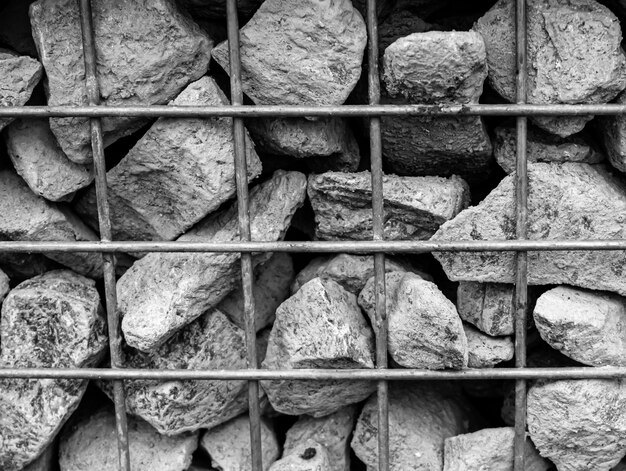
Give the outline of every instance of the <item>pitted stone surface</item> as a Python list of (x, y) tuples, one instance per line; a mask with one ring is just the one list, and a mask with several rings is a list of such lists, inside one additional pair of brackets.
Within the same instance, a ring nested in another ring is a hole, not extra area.
[(457, 292), (457, 309), (460, 316), (463, 320), (472, 324), (485, 333), (492, 336), (514, 335), (514, 325), (515, 313), (513, 305), (515, 290), (514, 285), (495, 283), (483, 283), (460, 281)]
[(512, 359), (514, 355), (514, 343), (511, 337), (493, 337), (480, 331), (469, 324), (464, 324), (463, 327), (467, 339), (468, 359), (468, 366), (471, 368), (490, 368), (501, 362), (507, 361)]
[(313, 440), (308, 440), (301, 444), (290, 454), (277, 461), (270, 467), (269, 471), (329, 471), (331, 468), (331, 462), (327, 450), (321, 445)]
[[(7, 50), (0, 48), (0, 106), (20, 106), (25, 104), (30, 97), (35, 87), (41, 79), (43, 72), (42, 65), (36, 60), (27, 56), (19, 56)], [(12, 118), (0, 118), (0, 131), (14, 119)]]

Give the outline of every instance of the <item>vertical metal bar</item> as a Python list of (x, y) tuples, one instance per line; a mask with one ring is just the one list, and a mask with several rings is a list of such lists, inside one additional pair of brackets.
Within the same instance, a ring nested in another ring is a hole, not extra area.
[[(233, 131), (237, 192), (240, 239), (244, 241), (251, 241), (247, 169), (247, 165), (245, 145), (245, 131), (243, 119), (239, 118), (233, 118)], [(241, 269), (244, 300), (246, 345), (247, 349), (247, 367), (255, 370), (258, 366), (257, 359), (255, 316), (255, 306), (253, 292), (253, 274), (252, 253), (241, 253)], [(239, 34), (236, 0), (227, 0), (227, 18), (231, 95), (231, 104), (238, 107), (243, 104)], [(248, 380), (248, 394), (252, 471), (262, 471), (261, 418), (259, 400), (259, 383), (255, 380)]]
[[(517, 154), (516, 171), (516, 235), (518, 239), (527, 239), (528, 199), (527, 149), (527, 117), (518, 117), (516, 123)], [(527, 251), (516, 252), (515, 329), (515, 363), (517, 368), (522, 368), (526, 366), (527, 303), (527, 272), (528, 266)], [(516, 0), (516, 40), (517, 74), (516, 80), (517, 96), (517, 103), (522, 104), (526, 102), (527, 90), (527, 45), (526, 0)], [(526, 380), (517, 380), (515, 388), (515, 416), (514, 471), (525, 471), (525, 451), (527, 408), (527, 387)]]
[[(373, 240), (384, 240), (384, 208), (381, 129), (381, 121), (379, 117), (372, 117), (369, 122), (372, 192), (373, 228)], [(378, 369), (387, 369), (387, 327), (385, 273), (385, 255), (377, 252), (374, 256), (375, 282), (376, 332), (376, 365)], [(378, 63), (379, 59), (378, 40), (378, 30), (376, 0), (367, 0), (367, 24), (369, 44), (368, 53), (368, 79), (369, 105), (376, 105), (380, 103), (380, 83)], [(378, 470), (383, 471), (389, 471), (389, 405), (388, 384), (386, 380), (378, 381), (377, 389), (378, 421)]]
[[(107, 185), (103, 138), (100, 118), (91, 118), (90, 124), (91, 141), (94, 161), (96, 192), (100, 233), (102, 241), (112, 241), (112, 236), (109, 206), (107, 196)], [(105, 298), (109, 338), (109, 345), (112, 368), (120, 368), (122, 364), (121, 339), (116, 294), (115, 263), (115, 256), (111, 253), (103, 253), (103, 274), (105, 286)], [(95, 38), (90, 0), (80, 0), (80, 13), (87, 98), (90, 106), (100, 105), (100, 96), (97, 72)], [(114, 381), (113, 386), (119, 466), (120, 471), (131, 471), (124, 386), (122, 381)]]

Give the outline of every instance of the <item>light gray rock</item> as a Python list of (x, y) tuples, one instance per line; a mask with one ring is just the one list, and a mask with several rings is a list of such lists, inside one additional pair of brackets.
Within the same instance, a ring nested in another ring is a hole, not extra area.
[(501, 362), (507, 361), (512, 359), (514, 355), (514, 343), (511, 337), (492, 337), (480, 331), (469, 324), (463, 324), (463, 328), (467, 339), (468, 359), (468, 366), (471, 368), (490, 368)]
[[(210, 456), (212, 468), (223, 471), (246, 471), (252, 469), (251, 460), (250, 427), (249, 416), (245, 414), (231, 420), (204, 433), (200, 442), (200, 447)], [(280, 456), (280, 448), (277, 436), (271, 423), (263, 417), (261, 423), (261, 442), (263, 470), (267, 470)]]
[(300, 445), (290, 454), (275, 462), (268, 471), (331, 471), (331, 461), (327, 451), (324, 446), (312, 440), (308, 440)]
[[(36, 60), (27, 56), (19, 56), (5, 49), (0, 49), (0, 106), (22, 106), (28, 101), (35, 87), (42, 77), (43, 71), (42, 65)], [(14, 119), (12, 118), (0, 118), (0, 131)]]
[(34, 193), (52, 201), (68, 201), (72, 199), (76, 191), (89, 185), (94, 180), (94, 173), (91, 167), (74, 163), (67, 158), (59, 146), (56, 139), (52, 133), (47, 119), (32, 118), (15, 120), (6, 128), (5, 137), (8, 154), (16, 171), (25, 181)]
[[(437, 177), (400, 177), (393, 175), (386, 175), (383, 180), (385, 222), (384, 231), (385, 240), (426, 239), (436, 232), (440, 225), (453, 218), (469, 204), (469, 187), (461, 178), (453, 177), (448, 179)], [(315, 215), (317, 238), (324, 240), (349, 239), (354, 240), (372, 240), (371, 177), (368, 171), (356, 173), (331, 172), (309, 176), (308, 193)]]
[(9, 292), (10, 290), (9, 282), (10, 282), (9, 278), (1, 269), (0, 272), (0, 303), (1, 303)]
[[(609, 161), (613, 167), (623, 172), (626, 172), (626, 119), (620, 115), (603, 117), (599, 119), (600, 125), (598, 126), (607, 154)], [(621, 93), (616, 100), (617, 104), (626, 104), (626, 93)]]
[(513, 335), (515, 330), (514, 324), (515, 314), (513, 306), (515, 291), (514, 285), (495, 283), (483, 283), (460, 281), (457, 291), (457, 307), (458, 313), (463, 320), (472, 324), (485, 333), (492, 336)]
[[(620, 239), (626, 237), (626, 188), (617, 177), (607, 172), (604, 166), (573, 163), (556, 164), (537, 163), (529, 165), (529, 194), (528, 239)], [(626, 279), (623, 275), (623, 268), (626, 261), (626, 251), (554, 252), (532, 252), (528, 253), (528, 275), (530, 284), (567, 284), (592, 289), (613, 291), (626, 296)], [(514, 175), (509, 175), (481, 203), (462, 212), (454, 219), (443, 225), (433, 237), (432, 241), (459, 240), (502, 240), (515, 238), (515, 202)], [(454, 281), (465, 280), (487, 282), (514, 283), (514, 254), (489, 252), (479, 253), (458, 252), (454, 253), (434, 253), (450, 279)]]
[(551, 460), (560, 471), (580, 471), (587, 470), (608, 471), (620, 461), (626, 453), (626, 416), (624, 412), (626, 405), (626, 390), (622, 381), (608, 380), (564, 380), (548, 383), (541, 383), (531, 386), (528, 395), (528, 429), (532, 440), (542, 456)]
[[(266, 0), (240, 32), (240, 42), (243, 90), (256, 104), (331, 105), (343, 104), (354, 87), (361, 74), (361, 64), (367, 40), (365, 24), (360, 14), (354, 9), (350, 0), (329, 1), (307, 0)], [(211, 52), (215, 60), (228, 72), (229, 68), (228, 43), (223, 41)]]
[[(618, 19), (611, 11), (594, 0), (582, 0), (574, 2), (567, 0), (529, 0), (527, 10), (528, 50), (528, 85), (527, 102), (534, 104), (547, 104), (606, 103), (616, 97), (626, 86), (626, 59), (621, 47), (622, 35)], [(486, 45), (490, 85), (503, 97), (513, 103), (516, 99), (515, 18), (515, 0), (500, 0), (475, 24), (474, 29), (482, 35)], [(536, 124), (549, 132), (565, 137), (580, 131), (592, 117), (542, 117), (532, 119)]]
[[(106, 409), (98, 412), (74, 424), (64, 431), (60, 441), (59, 454), (60, 471), (91, 471), (97, 469), (118, 469), (118, 457), (115, 416), (112, 410)], [(185, 470), (191, 464), (192, 454), (198, 446), (198, 433), (181, 434), (175, 437), (168, 437), (161, 435), (144, 421), (133, 417), (128, 417), (128, 427), (131, 468), (135, 471), (178, 471)]]
[[(232, 118), (186, 119), (159, 118), (118, 164), (107, 172), (107, 180), (114, 239), (127, 240), (172, 240), (186, 231), (208, 214), (212, 213), (236, 194)], [(179, 106), (192, 105), (201, 106), (217, 106), (230, 103), (212, 78), (204, 77), (187, 86), (170, 105)], [(95, 187), (92, 188), (76, 205), (77, 212), (95, 228), (98, 223)], [(246, 142), (246, 157), (248, 165), (248, 182), (257, 177), (261, 171), (261, 163), (248, 136)]]
[[(385, 275), (388, 327), (388, 350), (394, 361), (403, 367), (412, 368), (441, 369), (462, 369), (468, 365), (468, 344), (461, 320), (453, 303), (447, 299), (434, 283), (424, 280), (420, 276), (406, 272), (392, 272)], [(373, 276), (368, 281), (358, 299), (359, 305), (369, 316), (373, 324), (375, 319), (375, 281)]]
[[(120, 312), (122, 316), (122, 329), (128, 345), (143, 351), (154, 350), (181, 328), (217, 304), (235, 288), (240, 277), (239, 253), (152, 253), (139, 260), (117, 281), (117, 293)], [(282, 239), (296, 210), (304, 203), (306, 180), (304, 175), (296, 172), (283, 172), (279, 171), (269, 180), (250, 190), (251, 240), (269, 241)], [(239, 240), (237, 205), (233, 204), (225, 211), (212, 215), (201, 222), (193, 229), (178, 239), (182, 241), (226, 241)], [(254, 256), (255, 265), (269, 260), (270, 253)]]
[[(0, 329), (1, 346), (0, 365), (4, 368), (75, 368), (96, 366), (103, 356), (107, 346), (105, 319), (95, 282), (70, 271), (64, 270), (50, 272), (23, 282), (12, 290), (3, 302)], [(4, 471), (17, 471), (38, 457), (51, 444), (59, 430), (77, 407), (87, 387), (87, 381), (63, 379), (2, 379), (0, 384), (0, 468)]]
[[(316, 278), (302, 286), (298, 292), (283, 303), (276, 311), (276, 319), (270, 335), (266, 357), (263, 363), (263, 369), (340, 368), (374, 368), (374, 336), (359, 308), (356, 297), (331, 280)], [(375, 383), (367, 381), (322, 380), (318, 381), (276, 380), (260, 381), (275, 411), (291, 415), (307, 414), (318, 418), (332, 413), (347, 405), (360, 402), (370, 395), (375, 388)]]
[(22, 471), (57, 471), (58, 467), (57, 447), (55, 442), (53, 443), (45, 449), (45, 450), (40, 456), (25, 467)]
[[(189, 83), (204, 75), (208, 67), (212, 42), (191, 20), (181, 14), (171, 0), (125, 0), (113, 2), (99, 0), (93, 2), (92, 9), (98, 56), (98, 77), (103, 105), (140, 105), (165, 104), (176, 96)], [(86, 105), (85, 72), (78, 4), (71, 0), (40, 0), (31, 5), (30, 14), (33, 36), (47, 76), (48, 105)], [(89, 163), (92, 159), (89, 122), (83, 118), (51, 118), (50, 123), (52, 131), (69, 159), (77, 163)], [(105, 146), (137, 130), (146, 121), (136, 118), (102, 118)]]
[[(90, 229), (69, 209), (61, 205), (57, 205), (35, 195), (21, 178), (8, 170), (0, 171), (0, 239), (7, 240), (42, 241), (94, 241), (99, 239), (94, 232)], [(74, 253), (47, 253), (47, 257), (71, 268), (81, 274), (91, 277), (100, 277), (102, 272), (102, 258), (100, 254), (72, 252)]]

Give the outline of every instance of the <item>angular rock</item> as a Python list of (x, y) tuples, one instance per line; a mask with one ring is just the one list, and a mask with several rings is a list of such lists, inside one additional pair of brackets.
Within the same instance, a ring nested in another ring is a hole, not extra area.
[(601, 471), (608, 471), (619, 462), (626, 453), (626, 416), (624, 412), (626, 405), (626, 390), (622, 380), (565, 380), (533, 385), (528, 392), (528, 429), (532, 440), (542, 456), (551, 460), (559, 470), (572, 471), (594, 470)]
[[(115, 416), (112, 410), (107, 409), (98, 412), (74, 424), (62, 434), (59, 450), (60, 471), (91, 471), (97, 469), (116, 469), (118, 465), (118, 457), (116, 433)], [(191, 464), (192, 454), (198, 446), (198, 434), (185, 434), (174, 437), (168, 437), (161, 435), (145, 422), (130, 416), (128, 420), (128, 428), (130, 448), (130, 459), (132, 471), (178, 471), (186, 469)]]
[[(344, 102), (354, 87), (361, 74), (361, 64), (367, 39), (365, 24), (360, 14), (354, 9), (350, 0), (327, 1), (305, 0), (266, 0), (240, 32), (240, 42), (243, 91), (257, 104), (324, 105), (338, 105)], [(211, 51), (214, 58), (228, 73), (229, 67), (228, 43), (223, 41)]]
[[(468, 366), (468, 345), (462, 322), (453, 303), (444, 296), (434, 283), (424, 280), (420, 276), (406, 272), (392, 272), (385, 275), (388, 327), (388, 350), (394, 361), (403, 367), (410, 368), (445, 369), (461, 369)], [(358, 297), (359, 305), (369, 316), (373, 324), (375, 319), (375, 278), (371, 277)]]
[[(43, 71), (42, 65), (36, 60), (27, 56), (19, 56), (7, 50), (0, 48), (0, 106), (22, 106), (28, 101), (35, 87), (41, 79)], [(10, 123), (15, 118), (0, 118), (0, 130)]]
[[(606, 103), (616, 97), (626, 86), (626, 59), (621, 47), (622, 35), (618, 19), (611, 11), (594, 0), (582, 0), (575, 2), (567, 0), (529, 0), (527, 9), (528, 65), (528, 83), (527, 102), (534, 104), (549, 104)], [(490, 85), (503, 97), (512, 103), (516, 100), (515, 9), (515, 0), (500, 0), (475, 24), (474, 29), (482, 35), (486, 45)], [(541, 117), (532, 119), (536, 124), (554, 134), (565, 137), (580, 131), (592, 116), (578, 117)]]
[[(602, 138), (610, 164), (615, 168), (622, 172), (626, 172), (626, 119), (620, 115), (617, 116), (603, 117), (599, 120), (601, 124), (598, 128)], [(617, 98), (616, 102), (622, 105), (626, 103), (626, 93), (621, 93)]]
[[(469, 187), (461, 178), (453, 177), (448, 179), (437, 177), (400, 177), (393, 175), (386, 175), (383, 180), (384, 204), (384, 234), (386, 240), (426, 239), (436, 232), (440, 225), (453, 218), (469, 204)], [(325, 240), (349, 239), (354, 240), (372, 240), (371, 180), (370, 173), (366, 171), (358, 173), (346, 173), (332, 172), (309, 176), (308, 193), (315, 215), (317, 239)]]
[[(172, 240), (186, 231), (208, 214), (216, 210), (236, 194), (232, 118), (186, 119), (159, 118), (118, 164), (107, 172), (107, 180), (114, 239), (129, 240)], [(176, 105), (217, 106), (230, 103), (212, 78), (204, 77), (188, 85), (171, 104)], [(93, 227), (97, 227), (98, 221), (95, 187), (77, 203), (76, 209)], [(246, 155), (248, 166), (248, 181), (255, 179), (261, 172), (261, 164), (255, 152), (253, 142), (246, 138)]]
[(492, 337), (480, 331), (469, 324), (464, 324), (463, 327), (467, 339), (468, 359), (468, 366), (471, 368), (490, 368), (501, 362), (507, 361), (512, 359), (514, 355), (514, 343), (511, 337)]
[(36, 459), (26, 466), (22, 471), (57, 471), (58, 467), (57, 447), (56, 443), (47, 447), (43, 453)]
[(301, 444), (290, 454), (277, 461), (270, 467), (269, 471), (327, 471), (331, 469), (331, 463), (330, 458), (325, 447), (312, 440), (308, 440)]
[(515, 330), (514, 324), (515, 314), (513, 306), (515, 291), (514, 285), (495, 283), (483, 283), (460, 281), (457, 292), (457, 308), (459, 316), (465, 321), (472, 324), (486, 334), (493, 336), (513, 335)]
[[(178, 330), (220, 302), (231, 291), (236, 288), (240, 275), (239, 263), (240, 253), (182, 253), (176, 254), (152, 253), (139, 260), (117, 281), (117, 293), (120, 312), (123, 316), (122, 328), (127, 344), (142, 351), (154, 350)], [(282, 239), (296, 210), (302, 205), (305, 198), (306, 178), (300, 173), (278, 171), (270, 180), (253, 188), (250, 193), (250, 208), (252, 241), (273, 241)], [(231, 241), (239, 239), (237, 207), (235, 203), (226, 210), (208, 217), (193, 229), (178, 239), (182, 241)], [(263, 263), (270, 257), (270, 253), (254, 256), (255, 264)]]
[[(543, 239), (621, 239), (626, 237), (626, 188), (620, 179), (606, 171), (605, 166), (574, 163), (554, 164), (537, 163), (528, 165), (529, 182), (528, 240)], [(530, 284), (566, 284), (592, 289), (613, 291), (626, 296), (626, 279), (623, 275), (626, 261), (626, 252), (622, 251), (554, 251), (532, 252), (528, 252), (528, 275)], [(502, 240), (515, 238), (515, 202), (514, 175), (509, 175), (481, 203), (462, 212), (455, 219), (444, 224), (431, 240), (435, 241), (454, 240)], [(479, 252), (437, 253), (433, 254), (442, 265), (449, 279), (454, 281), (465, 280), (488, 282), (514, 283), (514, 253)]]
[[(0, 240), (54, 241), (90, 241), (99, 240), (95, 233), (90, 229), (72, 212), (66, 207), (48, 202), (32, 193), (24, 181), (18, 176), (8, 170), (0, 171)], [(91, 277), (100, 277), (102, 270), (102, 258), (100, 254), (74, 252), (70, 253), (46, 253), (47, 257), (71, 268), (81, 274)]]
[[(250, 424), (248, 415), (242, 415), (205, 432), (200, 442), (200, 447), (210, 456), (212, 468), (231, 471), (246, 471), (252, 469), (251, 459)], [(267, 470), (280, 456), (280, 449), (277, 436), (270, 422), (262, 417), (261, 422), (261, 441), (263, 470)]]
[[(283, 303), (276, 311), (276, 319), (270, 335), (266, 357), (263, 363), (263, 369), (340, 368), (374, 368), (374, 341), (373, 334), (357, 304), (356, 296), (346, 291), (334, 281), (317, 278), (303, 285), (298, 292)], [(291, 415), (307, 414), (318, 418), (332, 413), (347, 405), (360, 402), (370, 395), (375, 388), (375, 383), (367, 381), (322, 380), (318, 381), (276, 380), (260, 381), (275, 411)]]
[(357, 413), (357, 407), (352, 405), (341, 409), (334, 413), (321, 418), (315, 418), (308, 416), (301, 416), (295, 424), (288, 430), (283, 450), (283, 458), (298, 451), (299, 446), (310, 439), (326, 448), (330, 464), (329, 471), (350, 471), (350, 441)]
[(10, 282), (9, 278), (1, 269), (0, 272), (0, 303), (1, 303), (9, 292), (10, 290), (9, 282)]
[[(125, 0), (117, 2), (98, 0), (92, 4), (98, 59), (98, 78), (103, 105), (142, 105), (165, 104), (176, 96), (189, 83), (204, 75), (208, 67), (212, 42), (191, 20), (181, 14), (171, 0)], [(46, 72), (48, 105), (87, 105), (85, 86), (85, 73), (78, 5), (72, 0), (38, 0), (30, 8), (33, 37)], [(89, 122), (83, 118), (51, 118), (50, 124), (59, 144), (69, 159), (77, 163), (90, 163), (92, 159)], [(140, 128), (146, 121), (136, 118), (102, 118), (105, 146)]]
[[(3, 368), (75, 368), (96, 366), (103, 356), (107, 346), (105, 319), (95, 282), (70, 271), (64, 270), (50, 272), (23, 282), (11, 291), (3, 303), (0, 330), (1, 345), (0, 364)], [(38, 457), (52, 441), (64, 423), (76, 409), (87, 387), (87, 381), (63, 379), (2, 379), (0, 384), (0, 468), (4, 471), (17, 471)]]
[(31, 118), (33, 119), (17, 119), (6, 128), (5, 139), (9, 156), (18, 174), (23, 178), (34, 193), (52, 201), (68, 201), (72, 199), (76, 191), (89, 185), (94, 180), (94, 173), (92, 168), (74, 163), (68, 159), (60, 148), (50, 129), (47, 119)]

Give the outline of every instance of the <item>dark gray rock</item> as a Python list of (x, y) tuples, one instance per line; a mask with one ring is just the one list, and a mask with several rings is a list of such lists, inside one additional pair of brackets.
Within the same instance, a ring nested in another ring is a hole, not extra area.
[(419, 33), (426, 32), (432, 29), (433, 25), (423, 20), (411, 11), (400, 8), (395, 8), (384, 21), (379, 24), (379, 51), (383, 52), (393, 43), (397, 40), (415, 33)]
[(58, 467), (57, 449), (56, 442), (46, 448), (44, 452), (40, 456), (25, 467), (22, 471), (57, 471)]
[[(613, 167), (623, 172), (626, 172), (626, 119), (621, 115), (605, 117), (600, 118), (600, 124), (599, 128), (609, 161)], [(615, 102), (622, 105), (626, 103), (626, 93), (621, 93)]]
[(308, 440), (301, 444), (290, 454), (277, 461), (270, 467), (269, 471), (329, 471), (331, 468), (331, 461), (327, 451), (324, 446), (312, 440)]
[(490, 368), (501, 362), (507, 361), (512, 359), (514, 355), (514, 342), (511, 337), (493, 337), (480, 331), (469, 324), (463, 324), (465, 335), (467, 339), (468, 359), (468, 366), (471, 368)]
[[(0, 253), (0, 267), (12, 280), (21, 281), (39, 275), (59, 267), (54, 261), (40, 254), (12, 253)], [(0, 240), (7, 240), (1, 236), (0, 236)]]
[[(19, 56), (5, 49), (0, 49), (0, 106), (20, 106), (26, 104), (32, 93), (34, 88), (41, 79), (43, 71), (42, 65), (36, 60), (30, 57), (24, 56)], [(13, 121), (13, 118), (0, 118), (0, 130)], [(0, 16), (4, 16), (3, 12)]]

